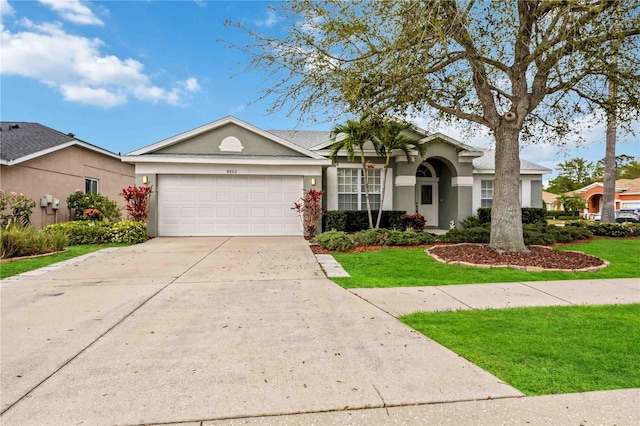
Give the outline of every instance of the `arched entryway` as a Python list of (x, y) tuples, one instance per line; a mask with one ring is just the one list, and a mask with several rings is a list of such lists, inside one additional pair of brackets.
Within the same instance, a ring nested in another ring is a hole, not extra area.
[(602, 194), (592, 194), (587, 201), (587, 205), (588, 213), (600, 213), (601, 211), (601, 204)]
[(438, 227), (439, 199), (438, 195), (439, 191), (438, 184), (439, 179), (433, 166), (428, 161), (423, 161), (418, 167), (416, 174), (416, 192), (415, 196), (416, 212), (424, 216), (427, 227)]

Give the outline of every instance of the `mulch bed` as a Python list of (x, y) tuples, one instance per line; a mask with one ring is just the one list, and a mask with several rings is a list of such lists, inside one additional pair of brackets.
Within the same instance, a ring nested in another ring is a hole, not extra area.
[[(554, 250), (550, 247), (542, 246), (528, 246), (529, 252), (525, 253), (500, 253), (490, 248), (485, 244), (472, 244), (468, 243), (456, 244), (447, 244), (439, 243), (435, 245), (405, 246), (388, 248), (401, 249), (428, 248), (427, 253), (438, 261), (443, 263), (460, 264), (466, 266), (495, 267), (509, 267), (532, 271), (544, 270), (581, 271), (595, 271), (609, 265), (609, 263), (596, 257), (579, 252)], [(381, 251), (382, 246), (360, 246), (354, 248), (351, 252)], [(310, 245), (313, 254), (331, 254), (331, 251), (316, 245)]]
[(549, 247), (541, 246), (528, 246), (529, 252), (525, 253), (500, 253), (483, 244), (458, 244), (443, 246), (435, 246), (428, 250), (429, 254), (441, 262), (446, 263), (462, 262), (464, 264), (498, 266), (507, 266), (527, 268), (538, 268), (546, 270), (588, 270), (592, 268), (599, 268), (607, 266), (607, 262), (593, 256), (578, 252), (554, 250)]

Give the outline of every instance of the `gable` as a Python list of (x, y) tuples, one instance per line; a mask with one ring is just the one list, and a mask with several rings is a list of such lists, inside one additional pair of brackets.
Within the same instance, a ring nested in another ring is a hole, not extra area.
[(208, 155), (276, 156), (283, 156), (306, 157), (300, 152), (287, 147), (273, 140), (235, 123), (231, 122), (187, 138), (153, 152), (153, 154)]

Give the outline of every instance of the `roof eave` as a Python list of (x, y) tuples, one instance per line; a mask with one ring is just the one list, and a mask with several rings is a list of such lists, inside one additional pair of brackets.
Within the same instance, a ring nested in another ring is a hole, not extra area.
[(139, 163), (169, 163), (192, 164), (232, 164), (255, 165), (300, 165), (327, 166), (331, 165), (331, 160), (325, 158), (315, 159), (311, 158), (289, 159), (272, 159), (226, 158), (194, 157), (186, 157), (182, 158), (173, 156), (145, 155), (127, 155), (122, 157), (122, 162)]
[(121, 159), (121, 156), (109, 151), (87, 143), (75, 139), (68, 142), (61, 144), (20, 157), (8, 160), (2, 160), (2, 164), (11, 166), (43, 156), (72, 146), (77, 146), (117, 159)]

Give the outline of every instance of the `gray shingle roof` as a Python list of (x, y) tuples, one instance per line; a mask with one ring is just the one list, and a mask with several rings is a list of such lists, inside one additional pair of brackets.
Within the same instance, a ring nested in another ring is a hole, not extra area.
[(269, 130), (268, 132), (276, 136), (295, 144), (308, 150), (329, 140), (330, 132), (328, 131), (319, 131), (285, 130)]
[(72, 142), (73, 144), (111, 156), (118, 157), (117, 154), (81, 140), (77, 138), (72, 134), (65, 134), (63, 133), (38, 123), (24, 122), (0, 122), (0, 160), (3, 162), (11, 162), (32, 155), (38, 156), (37, 153), (49, 150), (55, 150), (56, 147)]
[(10, 161), (69, 142), (76, 138), (37, 123), (20, 122), (0, 122), (0, 159)]
[[(480, 172), (484, 171), (486, 172), (495, 170), (495, 150), (488, 150), (484, 149), (484, 155), (480, 157), (473, 159), (473, 169)], [(551, 173), (551, 170), (543, 166), (521, 159), (520, 162), (520, 167), (521, 171), (530, 171), (544, 173)]]

